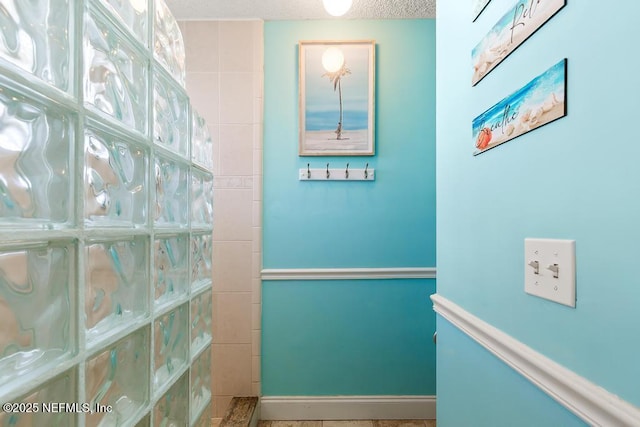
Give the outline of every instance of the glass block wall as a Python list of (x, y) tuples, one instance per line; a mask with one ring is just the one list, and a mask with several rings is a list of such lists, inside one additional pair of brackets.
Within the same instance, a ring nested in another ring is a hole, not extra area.
[(213, 204), (212, 145), (204, 120), (191, 108), (185, 89), (184, 46), (178, 25), (162, 0), (0, 0), (2, 31), (0, 39), (0, 404), (0, 426), (169, 426), (208, 425), (211, 401), (212, 237)]

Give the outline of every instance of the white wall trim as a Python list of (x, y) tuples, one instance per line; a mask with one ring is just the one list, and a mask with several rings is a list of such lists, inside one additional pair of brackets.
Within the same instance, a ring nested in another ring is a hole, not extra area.
[(443, 297), (436, 294), (431, 296), (435, 311), (441, 316), (484, 347), (570, 411), (589, 424), (596, 426), (623, 426), (640, 425), (640, 409), (562, 366), (480, 319)]
[(436, 419), (436, 396), (263, 396), (260, 401), (261, 420), (318, 420), (401, 419)]
[(432, 279), (436, 277), (436, 268), (418, 267), (410, 267), (406, 268), (328, 268), (306, 269), (262, 269), (261, 274), (262, 280), (321, 280), (368, 279), (410, 279), (423, 278)]

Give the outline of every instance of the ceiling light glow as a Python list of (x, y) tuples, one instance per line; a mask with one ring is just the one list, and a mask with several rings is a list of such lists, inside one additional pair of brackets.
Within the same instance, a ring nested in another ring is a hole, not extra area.
[(329, 14), (333, 16), (342, 16), (350, 9), (352, 4), (352, 0), (323, 0), (324, 7)]

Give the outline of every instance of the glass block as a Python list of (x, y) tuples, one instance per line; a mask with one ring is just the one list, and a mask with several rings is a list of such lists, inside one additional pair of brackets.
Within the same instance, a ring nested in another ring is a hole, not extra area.
[(188, 265), (189, 247), (189, 237), (187, 233), (182, 235), (162, 236), (157, 235), (154, 244), (155, 263), (154, 267), (155, 303), (158, 308), (188, 294), (189, 290), (189, 269)]
[(213, 175), (202, 172), (195, 168), (192, 168), (192, 185), (191, 190), (192, 194), (191, 209), (191, 221), (192, 227), (211, 227), (213, 220)]
[(84, 150), (84, 213), (85, 223), (88, 227), (97, 226), (145, 226), (147, 221), (147, 204), (148, 200), (147, 185), (149, 153), (145, 148), (129, 142), (120, 137), (101, 132), (95, 129), (86, 129), (85, 133)]
[(138, 53), (126, 39), (92, 9), (85, 13), (83, 44), (84, 70), (83, 85), (84, 101), (95, 108), (121, 122), (128, 128), (132, 128), (143, 134), (147, 133), (148, 116), (147, 112), (148, 67), (148, 62), (142, 54)]
[(118, 17), (139, 41), (146, 46), (148, 45), (148, 0), (101, 0), (112, 12), (117, 17)]
[[(23, 403), (32, 407), (37, 403), (38, 413), (14, 412), (10, 414), (0, 410), (0, 427), (65, 427), (77, 425), (77, 417), (76, 410), (80, 412), (85, 409), (77, 399), (77, 376), (75, 370), (70, 370), (41, 385), (36, 389), (17, 399), (12, 400), (12, 403)], [(65, 403), (72, 404), (67, 411), (65, 407), (59, 405)]]
[(87, 243), (85, 264), (86, 274), (85, 306), (86, 336), (89, 342), (108, 336), (128, 326), (133, 319), (144, 317), (148, 312), (149, 281), (148, 276), (149, 267), (148, 244), (148, 238), (144, 236), (139, 236), (129, 240), (121, 241), (92, 241)]
[(189, 425), (188, 413), (189, 395), (189, 376), (185, 373), (158, 401), (154, 408), (154, 425), (165, 427), (180, 427)]
[(55, 106), (42, 104), (0, 85), (0, 227), (30, 226), (48, 228), (63, 226), (73, 221), (72, 213), (73, 205), (71, 148), (74, 144), (75, 124), (77, 118)]
[(196, 422), (192, 424), (195, 427), (210, 427), (211, 425), (211, 421), (212, 405), (210, 402), (205, 409), (202, 412), (200, 416)]
[(86, 415), (86, 423), (87, 427), (102, 426), (120, 426), (131, 420), (140, 411), (145, 408), (149, 400), (149, 368), (150, 358), (149, 327), (144, 327), (111, 346), (86, 362), (86, 399), (94, 409), (98, 405), (112, 407), (112, 412), (97, 412)]
[(198, 288), (210, 285), (212, 281), (212, 237), (211, 233), (205, 233), (203, 234), (193, 234), (191, 240), (191, 250), (192, 258), (191, 273), (192, 289), (198, 289)]
[(191, 383), (191, 417), (194, 421), (211, 399), (211, 346), (195, 360), (190, 369)]
[(154, 79), (154, 103), (153, 107), (154, 121), (154, 140), (155, 142), (184, 157), (188, 157), (189, 141), (189, 104), (187, 96), (183, 90), (166, 81), (162, 76), (156, 73)]
[(183, 87), (185, 86), (185, 50), (182, 35), (176, 20), (163, 0), (155, 0), (154, 40), (154, 56), (169, 72), (178, 83)]
[(42, 242), (29, 244), (29, 248), (14, 248), (0, 249), (0, 396), (5, 386), (9, 386), (11, 381), (29, 374), (36, 375), (48, 366), (57, 366), (61, 360), (69, 358), (76, 353), (77, 344), (74, 338), (76, 319), (75, 303), (76, 285), (74, 270), (75, 266), (75, 245), (71, 242)]
[(213, 144), (209, 130), (205, 121), (192, 106), (192, 130), (191, 145), (192, 161), (209, 170), (213, 170)]
[(155, 179), (155, 223), (157, 227), (171, 227), (169, 226), (187, 227), (189, 218), (188, 182), (189, 176), (189, 166), (160, 156), (156, 156), (154, 173)]
[(154, 325), (154, 363), (155, 371), (154, 382), (156, 390), (168, 383), (175, 374), (183, 367), (187, 365), (189, 343), (188, 328), (189, 304), (184, 304), (176, 309), (156, 319)]
[(73, 61), (73, 45), (69, 36), (72, 32), (72, 16), (69, 0), (36, 0), (32, 1), (16, 0), (4, 0), (0, 10), (2, 33), (0, 40), (0, 58), (58, 88), (67, 92), (73, 91), (72, 77)]
[(212, 334), (212, 291), (210, 290), (193, 298), (191, 302), (191, 355), (193, 356), (205, 346), (211, 344)]

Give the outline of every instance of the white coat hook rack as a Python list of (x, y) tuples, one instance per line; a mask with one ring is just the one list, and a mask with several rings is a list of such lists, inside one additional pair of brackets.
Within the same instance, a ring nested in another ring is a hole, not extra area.
[(328, 162), (324, 168), (311, 168), (309, 163), (307, 163), (307, 167), (299, 169), (299, 181), (375, 181), (375, 169), (369, 167), (368, 162), (364, 168), (350, 168), (350, 164), (346, 162), (346, 167), (342, 168), (331, 168)]

